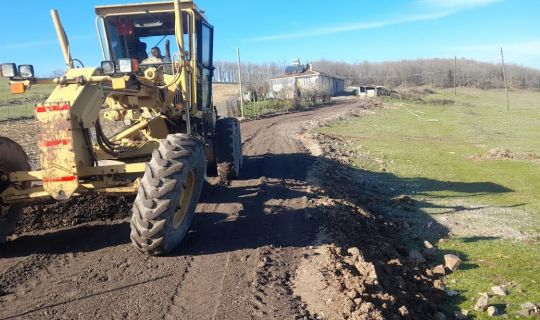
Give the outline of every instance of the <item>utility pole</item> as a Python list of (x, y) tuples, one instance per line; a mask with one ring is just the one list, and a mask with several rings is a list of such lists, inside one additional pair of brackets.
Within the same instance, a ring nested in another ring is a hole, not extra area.
[(240, 98), (241, 114), (241, 118), (244, 118), (244, 100), (242, 84), (241, 67), (240, 53), (240, 49), (238, 48), (237, 47), (238, 66), (238, 78), (239, 86)]
[(507, 110), (509, 110), (510, 109), (509, 96), (507, 81), (505, 69), (505, 66), (503, 49), (501, 46), (501, 56), (503, 72), (503, 77), (505, 85), (505, 89), (507, 102)]
[(457, 84), (456, 80), (457, 72), (457, 56), (455, 56), (454, 63), (454, 94), (456, 100), (457, 94)]
[(430, 65), (430, 73), (429, 71), (430, 77), (430, 85), (433, 89), (433, 73), (432, 62)]

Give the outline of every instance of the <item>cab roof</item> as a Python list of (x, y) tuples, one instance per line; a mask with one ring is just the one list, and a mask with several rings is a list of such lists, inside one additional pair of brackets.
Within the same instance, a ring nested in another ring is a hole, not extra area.
[[(122, 4), (115, 5), (97, 6), (95, 7), (95, 11), (97, 15), (102, 16), (123, 15), (136, 14), (143, 14), (148, 12), (152, 13), (153, 12), (170, 12), (174, 11), (174, 1), (163, 1), (161, 2), (148, 2), (144, 3)], [(204, 18), (204, 12), (197, 7), (192, 0), (180, 0), (182, 10), (183, 9), (193, 9), (197, 12)]]

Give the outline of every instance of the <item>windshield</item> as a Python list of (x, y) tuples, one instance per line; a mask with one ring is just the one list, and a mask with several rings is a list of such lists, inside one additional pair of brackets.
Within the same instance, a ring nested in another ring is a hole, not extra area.
[[(178, 60), (179, 53), (174, 34), (175, 17), (174, 12), (160, 13), (152, 13), (148, 12), (143, 14), (120, 16), (111, 16), (104, 19), (109, 51), (109, 55), (111, 60), (115, 61), (122, 58), (132, 58), (137, 59), (140, 64), (146, 64), (169, 63), (173, 59)], [(185, 55), (187, 60), (191, 60), (190, 24), (190, 14), (183, 13)]]

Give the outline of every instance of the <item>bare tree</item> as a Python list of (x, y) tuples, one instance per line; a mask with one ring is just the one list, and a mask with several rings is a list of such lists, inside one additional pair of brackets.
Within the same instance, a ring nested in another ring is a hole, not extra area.
[(59, 77), (64, 75), (65, 74), (65, 70), (63, 69), (56, 69), (54, 70), (50, 73), (50, 77)]
[[(419, 59), (372, 63), (367, 61), (356, 63), (349, 63), (326, 60), (316, 61), (312, 63), (315, 70), (346, 79), (347, 85), (383, 85), (391, 88), (430, 85), (441, 88), (452, 87), (454, 75), (454, 59)], [(463, 58), (457, 60), (456, 81), (458, 86), (476, 87), (485, 89), (492, 88), (504, 88), (501, 66), (497, 64), (485, 63)], [(244, 80), (246, 90), (252, 90), (260, 97), (264, 97), (268, 88), (267, 80), (278, 75), (283, 74), (286, 63), (269, 63), (259, 64), (247, 63), (242, 65), (242, 76)], [(513, 88), (528, 89), (540, 89), (540, 70), (514, 65), (507, 65), (507, 75), (509, 86)], [(236, 64), (232, 62), (218, 61), (215, 65), (215, 82), (237, 83)]]

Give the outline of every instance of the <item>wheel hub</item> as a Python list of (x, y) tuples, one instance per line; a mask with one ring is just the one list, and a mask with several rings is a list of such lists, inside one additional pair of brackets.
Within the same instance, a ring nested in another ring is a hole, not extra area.
[(195, 186), (196, 178), (196, 170), (192, 169), (186, 176), (185, 180), (182, 187), (183, 189), (175, 211), (173, 224), (174, 230), (177, 230), (181, 225), (187, 213), (192, 199)]

